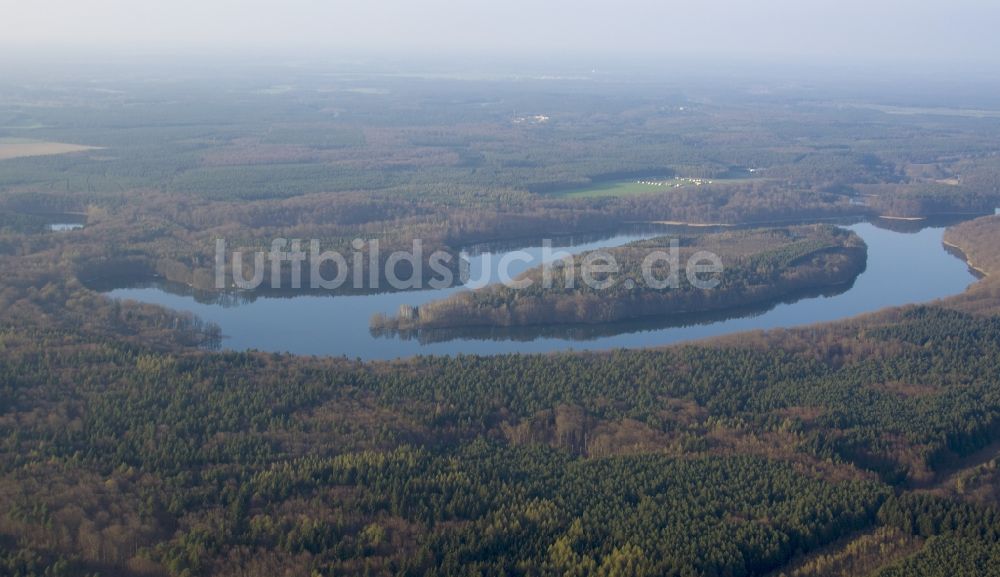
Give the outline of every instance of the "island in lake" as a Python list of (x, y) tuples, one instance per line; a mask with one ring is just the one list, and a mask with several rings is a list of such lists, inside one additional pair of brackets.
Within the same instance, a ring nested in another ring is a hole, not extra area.
[[(395, 316), (374, 315), (370, 326), (375, 333), (424, 329), (487, 326), (509, 327), (534, 325), (606, 323), (652, 317), (724, 310), (771, 301), (802, 291), (851, 283), (866, 268), (867, 246), (857, 234), (828, 224), (773, 228), (744, 229), (657, 237), (602, 251), (616, 262), (616, 272), (599, 272), (607, 262), (592, 252), (574, 256), (572, 266), (567, 260), (531, 269), (515, 279), (517, 286), (498, 284), (458, 294), (420, 306), (403, 306)], [(689, 268), (708, 264), (700, 255), (718, 255), (722, 271), (697, 273)], [(653, 252), (673, 258), (648, 259)]]

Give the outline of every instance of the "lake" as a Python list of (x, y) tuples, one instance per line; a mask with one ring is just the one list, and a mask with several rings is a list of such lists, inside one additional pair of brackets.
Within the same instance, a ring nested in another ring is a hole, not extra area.
[[(650, 347), (752, 330), (797, 326), (846, 318), (892, 306), (924, 302), (961, 293), (977, 278), (965, 263), (941, 244), (945, 225), (861, 222), (844, 226), (860, 235), (868, 245), (868, 267), (852, 285), (819, 293), (795, 295), (784, 302), (738, 310), (668, 319), (655, 319), (594, 326), (571, 326), (424, 331), (415, 336), (374, 336), (369, 330), (369, 321), (374, 313), (393, 314), (403, 304), (420, 305), (468, 288), (458, 288), (365, 295), (304, 295), (292, 297), (223, 298), (195, 294), (185, 287), (154, 283), (108, 291), (110, 297), (152, 303), (194, 314), (221, 327), (224, 348), (239, 350), (253, 349), (311, 355), (329, 355), (368, 359), (387, 359), (424, 354), (447, 355), (460, 354), (542, 353), (555, 351)], [(625, 244), (636, 240), (669, 233), (669, 229), (625, 231), (602, 238), (571, 239), (559, 250), (574, 253)], [(482, 248), (469, 252), (471, 283), (495, 277), (497, 264), (508, 249)], [(538, 259), (531, 264), (517, 262), (509, 269), (514, 275), (540, 263)], [(540, 245), (519, 248), (540, 259), (542, 252)]]

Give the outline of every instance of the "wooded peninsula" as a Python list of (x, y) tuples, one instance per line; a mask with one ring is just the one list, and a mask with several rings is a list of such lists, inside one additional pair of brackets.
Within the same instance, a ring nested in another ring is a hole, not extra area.
[[(851, 283), (865, 268), (867, 251), (864, 243), (855, 233), (829, 225), (792, 226), (658, 237), (558, 261), (547, 272), (543, 264), (514, 279), (519, 285), (498, 283), (477, 290), (467, 291), (418, 307), (405, 307), (394, 317), (375, 316), (370, 323), (374, 331), (475, 326), (509, 326), (606, 323), (641, 318), (725, 310), (772, 301), (803, 291)], [(720, 258), (721, 270), (701, 278), (688, 266), (707, 252)], [(593, 274), (587, 270), (587, 259), (604, 268), (611, 258), (617, 271)], [(657, 259), (648, 259), (653, 252), (664, 256)]]

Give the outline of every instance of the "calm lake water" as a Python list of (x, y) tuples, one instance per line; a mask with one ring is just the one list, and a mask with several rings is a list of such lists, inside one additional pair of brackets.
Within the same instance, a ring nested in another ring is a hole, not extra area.
[[(252, 349), (369, 359), (386, 359), (423, 354), (461, 354), (537, 353), (553, 351), (648, 347), (750, 330), (789, 327), (841, 319), (895, 305), (924, 302), (960, 293), (976, 278), (961, 259), (946, 250), (942, 243), (944, 225), (906, 231), (888, 230), (867, 222), (846, 226), (860, 235), (869, 246), (867, 269), (850, 285), (825, 294), (795, 295), (790, 301), (735, 311), (668, 320), (648, 320), (590, 327), (555, 327), (504, 329), (467, 329), (459, 331), (425, 331), (415, 336), (372, 336), (368, 325), (373, 313), (394, 314), (402, 304), (420, 305), (466, 288), (355, 296), (304, 295), (292, 298), (262, 297), (250, 300), (229, 299), (225, 304), (209, 302), (182, 287), (153, 284), (111, 290), (109, 296), (157, 304), (193, 313), (222, 327), (224, 349)], [(670, 233), (662, 229), (654, 233), (650, 231), (618, 234), (597, 240), (589, 239), (558, 249), (573, 253), (620, 245), (643, 238)], [(481, 252), (470, 257), (472, 282), (483, 278), (484, 270), (493, 275), (504, 252)], [(541, 261), (532, 264), (516, 263), (509, 269), (514, 275)], [(520, 248), (541, 259), (541, 247)]]

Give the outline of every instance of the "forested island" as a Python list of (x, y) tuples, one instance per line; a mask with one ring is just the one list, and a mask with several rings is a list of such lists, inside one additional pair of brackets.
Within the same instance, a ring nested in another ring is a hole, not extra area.
[[(772, 301), (803, 291), (851, 283), (865, 268), (867, 251), (864, 242), (854, 233), (827, 224), (791, 227), (731, 230), (720, 232), (658, 237), (595, 253), (586, 253), (558, 263), (547, 271), (540, 265), (514, 280), (526, 286), (511, 286), (499, 283), (477, 290), (463, 292), (419, 307), (406, 307), (395, 317), (375, 316), (370, 323), (373, 331), (480, 326), (508, 326), (605, 323), (642, 318), (724, 310)], [(708, 253), (719, 256), (722, 272), (697, 274), (688, 267), (701, 265), (697, 255)], [(605, 255), (614, 260), (617, 272), (593, 275), (585, 264), (591, 256), (596, 266), (606, 266)], [(654, 252), (662, 257), (649, 260), (644, 271), (644, 262)], [(699, 280), (712, 285), (699, 288)], [(666, 257), (673, 249), (674, 261)]]

